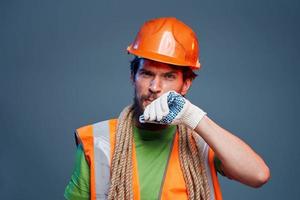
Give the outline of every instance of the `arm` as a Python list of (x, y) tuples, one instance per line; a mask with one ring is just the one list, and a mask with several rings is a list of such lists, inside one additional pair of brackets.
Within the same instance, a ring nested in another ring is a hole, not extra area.
[(269, 169), (260, 156), (253, 151), (247, 144), (240, 139), (218, 125), (208, 117), (204, 116), (200, 122), (199, 122), (194, 130), (202, 137), (213, 150), (222, 163), (222, 168), (226, 176), (233, 179), (250, 186), (255, 187), (259, 187), (266, 183), (270, 177), (270, 173)]
[(89, 166), (85, 158), (84, 152), (81, 144), (79, 144), (77, 148), (75, 165), (72, 176), (70, 181), (65, 189), (64, 195), (65, 199), (70, 200), (86, 200), (90, 199), (90, 187), (89, 183), (90, 179), (89, 177), (90, 171)]
[(270, 174), (269, 169), (260, 156), (253, 151), (246, 143), (228, 131), (222, 128), (214, 122), (208, 117), (207, 117), (205, 112), (174, 91), (171, 91), (164, 94), (147, 106), (142, 117), (146, 121), (154, 123), (175, 124), (184, 124), (198, 133), (206, 142), (210, 146), (222, 163), (222, 170), (228, 178), (234, 179), (240, 182), (253, 187), (259, 187), (268, 181)]

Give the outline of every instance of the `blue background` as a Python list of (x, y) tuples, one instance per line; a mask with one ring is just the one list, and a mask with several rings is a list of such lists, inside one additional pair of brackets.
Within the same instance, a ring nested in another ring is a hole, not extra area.
[(0, 0), (0, 126), (1, 134), (0, 157), (0, 199), (63, 199), (64, 189), (70, 179), (75, 157), (75, 146), (73, 132), (77, 127), (117, 116), (123, 107), (132, 102), (133, 91), (129, 78), (129, 61), (132, 57), (126, 53), (125, 49), (133, 40), (142, 23), (151, 18), (166, 16), (175, 16), (192, 27), (199, 37), (201, 53), (200, 58), (203, 67), (194, 83), (187, 97), (194, 103), (206, 111), (211, 118), (244, 140), (262, 156), (270, 167), (272, 176), (271, 180), (261, 188), (255, 189), (220, 177), (224, 199), (295, 199), (300, 196), (298, 181), (300, 177), (299, 122), (299, 85), (300, 1), (266, 0), (241, 1), (235, 0), (224, 1), (220, 0), (203, 1), (197, 0), (174, 1), (168, 0), (139, 1), (93, 0), (88, 1), (72, 0), (54, 0), (50, 1), (30, 0), (25, 1), (9, 0)]

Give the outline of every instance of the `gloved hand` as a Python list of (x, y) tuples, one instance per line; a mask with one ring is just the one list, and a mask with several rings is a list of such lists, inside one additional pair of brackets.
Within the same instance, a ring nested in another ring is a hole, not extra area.
[(191, 128), (191, 129), (195, 129), (197, 125), (200, 121), (206, 114), (205, 112), (196, 106), (179, 94), (174, 91), (169, 91), (153, 101), (146, 107), (144, 112), (139, 119), (141, 123), (146, 123), (169, 124), (173, 124), (175, 125), (180, 124), (184, 124)]

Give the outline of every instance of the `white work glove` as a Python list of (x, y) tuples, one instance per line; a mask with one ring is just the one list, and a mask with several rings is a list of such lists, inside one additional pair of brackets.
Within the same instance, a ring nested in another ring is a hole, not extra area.
[(196, 106), (179, 94), (174, 91), (169, 91), (153, 101), (146, 107), (144, 112), (139, 119), (141, 123), (146, 123), (169, 124), (175, 124), (173, 125), (182, 124), (187, 125), (190, 129), (195, 129), (197, 125), (206, 114), (205, 112)]

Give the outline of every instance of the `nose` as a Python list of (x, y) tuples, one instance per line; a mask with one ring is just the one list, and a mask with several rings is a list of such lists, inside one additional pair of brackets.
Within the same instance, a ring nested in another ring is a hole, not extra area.
[(153, 78), (150, 83), (149, 90), (151, 93), (159, 94), (161, 91), (161, 82), (160, 78), (156, 76), (156, 77)]

